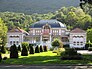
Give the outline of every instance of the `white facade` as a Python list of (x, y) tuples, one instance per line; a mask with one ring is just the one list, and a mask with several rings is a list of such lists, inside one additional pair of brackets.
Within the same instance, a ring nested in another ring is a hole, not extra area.
[(45, 46), (45, 45), (49, 47), (47, 48), (53, 47), (51, 45), (52, 41), (56, 38), (60, 39), (63, 43), (64, 44), (69, 44), (69, 39), (68, 34), (69, 36), (69, 32), (66, 27), (66, 26), (58, 21), (54, 20), (46, 20), (42, 21), (42, 20), (38, 22), (33, 24), (30, 28), (29, 35), (25, 37), (27, 38), (23, 41), (26, 41), (30, 43), (40, 45)]
[(25, 33), (24, 31), (18, 28), (8, 31), (7, 36), (7, 47), (9, 47), (13, 45), (13, 44), (17, 44), (15, 45), (18, 46), (20, 45), (21, 47), (21, 43), (22, 43), (24, 39)]
[(82, 30), (81, 32), (81, 29), (77, 28), (74, 30), (80, 30), (77, 32), (78, 31), (70, 32), (70, 40), (69, 38), (70, 43), (70, 47), (73, 48), (84, 48), (86, 43), (86, 32)]
[(63, 43), (65, 46), (66, 44), (70, 45), (71, 48), (80, 48), (85, 47), (86, 41), (86, 32), (78, 28), (75, 29), (71, 31), (67, 30), (66, 26), (58, 21), (56, 20), (42, 20), (44, 21), (40, 21), (36, 23), (32, 23), (34, 24), (29, 28), (30, 30), (28, 34), (27, 32), (23, 30), (18, 28), (10, 31), (7, 33), (7, 47), (9, 47), (14, 44), (18, 45), (16, 46), (20, 45), (21, 47), (21, 43), (24, 42), (30, 42), (28, 43), (33, 44), (45, 46), (45, 45), (49, 47), (48, 48), (52, 47), (51, 45), (52, 41), (56, 38), (60, 39)]

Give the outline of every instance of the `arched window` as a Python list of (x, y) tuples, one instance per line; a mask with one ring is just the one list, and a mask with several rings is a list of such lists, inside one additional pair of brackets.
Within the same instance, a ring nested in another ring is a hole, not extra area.
[(16, 45), (20, 44), (18, 43), (20, 42), (16, 41)]
[(12, 45), (12, 41), (10, 41), (10, 45)]

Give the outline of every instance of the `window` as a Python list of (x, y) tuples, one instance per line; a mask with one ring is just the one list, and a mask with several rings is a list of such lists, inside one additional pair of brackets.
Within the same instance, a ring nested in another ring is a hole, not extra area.
[(83, 38), (83, 36), (79, 36), (82, 38)]
[(73, 36), (73, 38), (77, 38), (77, 36)]
[(12, 41), (10, 41), (10, 45), (12, 45)]
[(15, 44), (15, 41), (13, 41), (13, 44)]
[(18, 43), (20, 42), (16, 41), (16, 45), (20, 44)]
[(72, 42), (75, 43), (77, 42)]
[(77, 38), (80, 38), (80, 36), (77, 36)]
[(11, 38), (13, 37), (11, 36), (10, 36)]

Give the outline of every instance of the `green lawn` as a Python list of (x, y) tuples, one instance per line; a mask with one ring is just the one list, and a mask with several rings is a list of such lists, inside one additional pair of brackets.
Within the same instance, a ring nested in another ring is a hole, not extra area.
[[(1, 64), (92, 64), (92, 60), (90, 59), (92, 59), (92, 55), (84, 55), (83, 54), (84, 58), (83, 60), (60, 60), (60, 56), (56, 56), (58, 55), (55, 53), (53, 53), (50, 51), (47, 52), (39, 53), (32, 54), (34, 55), (25, 56), (21, 56), (17, 59), (12, 59), (8, 58), (7, 60), (2, 60)], [(9, 55), (7, 53), (8, 57)], [(6, 56), (6, 55), (2, 55), (5, 56)]]

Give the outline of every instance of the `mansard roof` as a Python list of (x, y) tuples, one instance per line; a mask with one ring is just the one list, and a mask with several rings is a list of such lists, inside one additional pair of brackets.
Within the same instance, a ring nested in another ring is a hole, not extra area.
[(75, 28), (75, 29), (70, 32), (73, 33), (85, 33), (87, 32), (79, 28)]
[(65, 24), (62, 23), (58, 21), (53, 19), (54, 20), (41, 20), (33, 24), (32, 24), (31, 28), (41, 28), (45, 25), (47, 24), (50, 25), (51, 28), (66, 28)]

